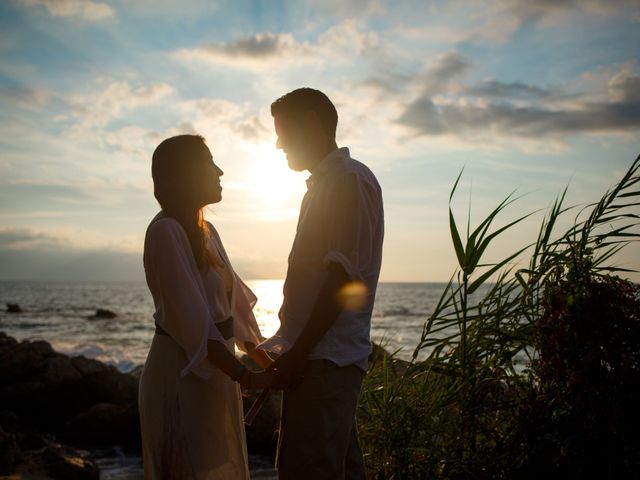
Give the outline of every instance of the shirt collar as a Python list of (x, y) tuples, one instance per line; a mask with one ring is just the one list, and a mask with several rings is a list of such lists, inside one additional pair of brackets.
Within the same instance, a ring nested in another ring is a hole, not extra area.
[(340, 161), (346, 158), (350, 158), (350, 153), (348, 147), (343, 147), (334, 150), (328, 154), (318, 163), (313, 172), (306, 181), (307, 187), (309, 189), (336, 166)]

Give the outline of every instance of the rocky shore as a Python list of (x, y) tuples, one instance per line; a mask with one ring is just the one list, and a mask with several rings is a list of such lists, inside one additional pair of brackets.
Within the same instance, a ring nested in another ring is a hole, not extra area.
[[(72, 357), (55, 352), (49, 343), (42, 341), (18, 341), (0, 331), (0, 476), (7, 476), (74, 480), (99, 478), (99, 463), (94, 452), (108, 448), (115, 448), (133, 455), (140, 456), (140, 436), (137, 405), (137, 392), (140, 367), (129, 374), (121, 373), (115, 368), (98, 361), (80, 356)], [(278, 394), (272, 394), (252, 426), (247, 427), (248, 452), (270, 457), (274, 455), (276, 442), (275, 433), (278, 421), (280, 399)], [(250, 407), (258, 392), (245, 392), (245, 412)]]

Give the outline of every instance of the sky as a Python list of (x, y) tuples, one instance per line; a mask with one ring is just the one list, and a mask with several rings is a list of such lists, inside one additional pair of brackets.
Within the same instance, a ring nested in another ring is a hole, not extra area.
[[(316, 0), (298, 1), (112, 0), (9, 0), (0, 2), (0, 279), (115, 280), (144, 278), (141, 257), (146, 226), (158, 210), (150, 174), (151, 153), (164, 138), (181, 133), (203, 134), (216, 162), (223, 170), (223, 202), (207, 207), (206, 217), (218, 228), (235, 268), (245, 278), (283, 278), (308, 174), (289, 171), (284, 157), (276, 148), (269, 104), (286, 92), (305, 86), (320, 89), (335, 103), (339, 116), (337, 143), (373, 170), (383, 188), (386, 230), (381, 281), (435, 282), (448, 280), (456, 265), (448, 224), (449, 193), (461, 168), (464, 173), (451, 205), (463, 225), (470, 205), (472, 226), (513, 190), (519, 199), (505, 211), (496, 226), (533, 211), (538, 212), (497, 240), (486, 261), (497, 259), (533, 241), (545, 211), (568, 185), (567, 204), (581, 206), (594, 202), (622, 176), (640, 152), (640, 1), (600, 0), (564, 1), (536, 0), (454, 1)], [(614, 261), (625, 268), (640, 268), (640, 247), (632, 245)]]

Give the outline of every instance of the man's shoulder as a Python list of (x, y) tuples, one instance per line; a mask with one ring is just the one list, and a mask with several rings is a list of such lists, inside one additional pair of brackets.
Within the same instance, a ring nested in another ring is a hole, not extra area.
[(347, 157), (344, 162), (344, 168), (341, 174), (355, 176), (356, 181), (359, 182), (369, 184), (379, 190), (380, 186), (376, 177), (372, 170), (364, 163), (352, 157)]
[(341, 157), (340, 167), (336, 173), (345, 175), (354, 174), (358, 177), (375, 181), (377, 183), (376, 177), (371, 168), (361, 161), (351, 156), (347, 148), (346, 151)]

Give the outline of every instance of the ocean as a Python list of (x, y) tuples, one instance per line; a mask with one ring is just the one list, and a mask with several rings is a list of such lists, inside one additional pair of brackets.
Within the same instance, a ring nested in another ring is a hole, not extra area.
[[(71, 355), (83, 355), (115, 366), (125, 373), (144, 363), (154, 330), (152, 298), (144, 282), (72, 282), (0, 281), (0, 300), (1, 304), (18, 303), (24, 312), (18, 314), (8, 313), (3, 308), (0, 314), (0, 330), (18, 339), (40, 339), (48, 341), (57, 351)], [(422, 331), (423, 324), (435, 306), (445, 286), (440, 283), (381, 283), (378, 288), (372, 321), (371, 338), (390, 351), (397, 351), (400, 358), (409, 359)], [(246, 282), (259, 299), (254, 311), (264, 337), (274, 334), (280, 324), (277, 315), (282, 299), (282, 280), (255, 280)], [(118, 316), (109, 319), (95, 318), (96, 309), (108, 309)]]
[[(56, 351), (70, 355), (83, 355), (113, 365), (123, 372), (127, 372), (144, 363), (154, 330), (152, 298), (144, 282), (76, 282), (0, 281), (0, 330), (19, 340), (44, 340), (50, 343)], [(402, 358), (409, 359), (421, 335), (423, 325), (436, 304), (446, 284), (437, 283), (381, 283), (378, 288), (372, 321), (371, 338)], [(254, 311), (263, 335), (268, 338), (279, 326), (278, 313), (282, 300), (283, 280), (255, 280), (246, 282), (259, 299)], [(142, 461), (140, 457), (125, 454), (117, 448), (93, 452), (99, 466), (101, 480), (140, 480), (142, 476)], [(250, 459), (252, 479), (272, 479), (277, 478), (268, 458), (251, 455)], [(117, 317), (107, 319), (94, 317), (97, 309), (106, 309), (115, 313)], [(3, 305), (16, 302), (23, 311), (19, 313), (7, 313)]]

